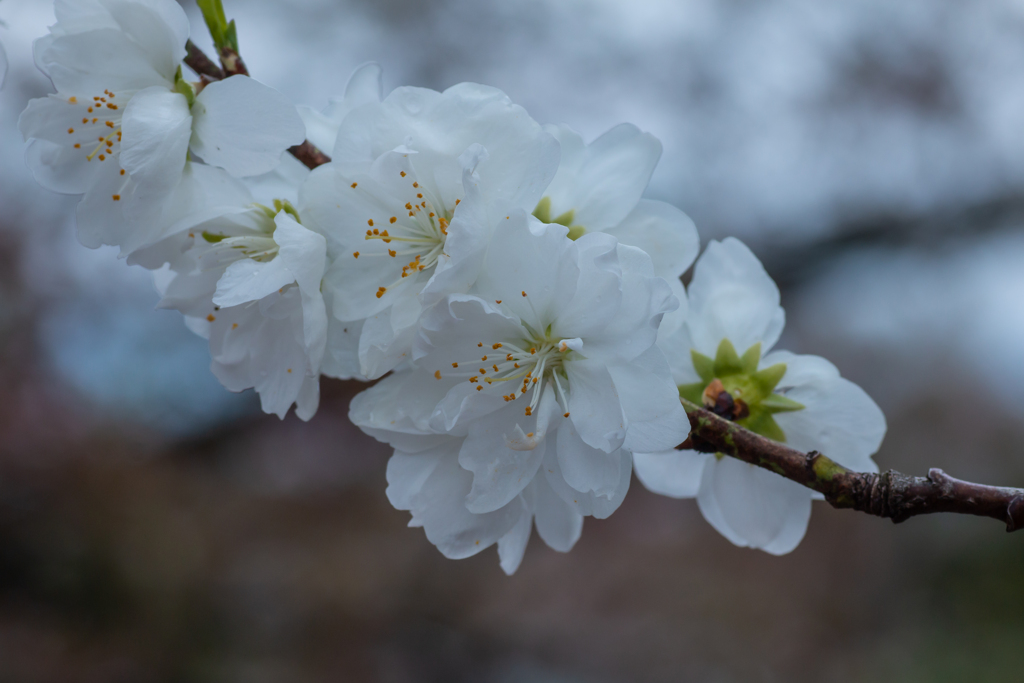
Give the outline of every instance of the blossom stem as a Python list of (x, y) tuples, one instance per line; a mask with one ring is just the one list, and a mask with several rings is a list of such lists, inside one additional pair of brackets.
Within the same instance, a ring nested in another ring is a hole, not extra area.
[(927, 477), (910, 476), (891, 470), (878, 474), (851, 471), (817, 451), (805, 453), (756, 434), (685, 399), (681, 399), (691, 424), (691, 436), (679, 447), (706, 453), (720, 453), (769, 470), (822, 494), (834, 508), (850, 508), (899, 523), (918, 515), (944, 512), (989, 517), (1005, 522), (1008, 532), (1024, 528), (1024, 489), (982, 485), (956, 479), (936, 468), (930, 469)]
[[(191, 40), (186, 43), (187, 55), (184, 62), (207, 82), (218, 81), (235, 74), (248, 75), (245, 65), (240, 56), (233, 52), (225, 59), (224, 50), (230, 51), (229, 47), (221, 50), (221, 57), (225, 67), (224, 71), (219, 67), (201, 50)], [(291, 154), (310, 169), (329, 163), (332, 159), (307, 140), (301, 144), (288, 149)], [(229, 70), (229, 65), (233, 65), (233, 70)]]

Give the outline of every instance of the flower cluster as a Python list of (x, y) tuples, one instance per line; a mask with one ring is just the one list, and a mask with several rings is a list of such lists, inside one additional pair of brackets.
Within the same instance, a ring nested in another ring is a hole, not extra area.
[[(679, 396), (717, 408), (753, 431), (809, 449), (825, 450), (843, 465), (869, 470), (885, 424), (873, 402), (821, 358), (772, 352), (784, 322), (778, 292), (753, 255), (735, 239), (712, 244), (698, 263), (688, 293), (679, 279), (699, 254), (697, 229), (679, 208), (642, 197), (661, 154), (660, 142), (629, 124), (620, 125), (589, 143), (567, 126), (541, 126), (498, 89), (464, 82), (443, 92), (403, 86), (384, 97), (380, 67), (364, 64), (324, 112), (291, 106), (280, 94), (246, 76), (192, 78), (183, 63), (190, 26), (174, 0), (61, 0), (56, 3), (57, 22), (35, 46), (37, 64), (52, 80), (57, 93), (31, 102), (21, 119), (29, 166), (40, 183), (55, 191), (83, 195), (77, 211), (79, 237), (86, 246), (115, 245), (130, 263), (153, 269), (162, 307), (179, 310), (192, 330), (209, 340), (214, 374), (230, 390), (256, 389), (266, 412), (310, 419), (318, 409), (320, 376), (380, 381), (354, 399), (349, 416), (362, 430), (395, 448), (387, 470), (388, 497), (447, 557), (464, 558), (495, 544), (506, 573), (518, 568), (533, 527), (550, 547), (567, 552), (580, 536), (584, 516), (608, 517), (624, 500), (634, 468), (648, 489), (676, 497), (696, 497), (708, 521), (731, 541), (779, 554), (794, 548), (806, 528), (812, 493), (778, 476), (733, 460), (676, 450), (690, 430)], [(333, 158), (311, 172), (285, 151), (307, 139)]]

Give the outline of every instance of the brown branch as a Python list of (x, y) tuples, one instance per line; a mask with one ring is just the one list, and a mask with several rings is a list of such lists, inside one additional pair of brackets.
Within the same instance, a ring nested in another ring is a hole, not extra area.
[(222, 80), (225, 76), (224, 71), (218, 66), (200, 49), (190, 40), (186, 44), (187, 55), (184, 61), (190, 68), (207, 81)]
[(854, 509), (899, 523), (917, 515), (945, 512), (990, 517), (1004, 522), (1010, 532), (1024, 527), (1024, 490), (983, 485), (959, 480), (949, 476), (939, 469), (930, 469), (927, 477), (910, 476), (891, 470), (880, 474), (855, 472), (816, 452), (805, 453), (759, 435), (684, 399), (683, 404), (690, 420), (691, 436), (680, 447), (706, 453), (721, 453), (769, 470), (818, 492), (834, 507)]
[[(220, 80), (232, 75), (249, 75), (245, 65), (240, 56), (228, 47), (221, 51), (221, 59), (226, 69), (221, 69), (200, 49), (189, 40), (186, 45), (187, 55), (184, 62), (203, 79), (204, 83)], [(314, 169), (321, 165), (331, 163), (331, 158), (307, 140), (301, 144), (290, 148), (289, 152), (310, 169)]]
[(301, 144), (290, 148), (289, 152), (309, 168), (313, 169), (321, 165), (326, 164), (331, 162), (331, 158), (324, 153), (307, 140)]
[(249, 73), (245, 64), (240, 55), (230, 47), (225, 46), (219, 50), (220, 59), (224, 70), (227, 76), (239, 75), (248, 76)]

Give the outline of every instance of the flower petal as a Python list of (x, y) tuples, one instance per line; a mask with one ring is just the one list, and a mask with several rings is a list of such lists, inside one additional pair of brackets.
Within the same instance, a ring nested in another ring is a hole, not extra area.
[(333, 156), (336, 163), (343, 168), (352, 163), (363, 164), (402, 145), (407, 145), (421, 154), (457, 158), (471, 145), (479, 144), (488, 150), (492, 162), (480, 170), (481, 190), (489, 199), (507, 201), (511, 205), (532, 211), (557, 170), (559, 155), (558, 143), (520, 107), (513, 104), (505, 94), (495, 88), (463, 82), (441, 93), (421, 88), (403, 87), (392, 91), (380, 105), (362, 107), (352, 112), (342, 124)]
[(533, 524), (533, 515), (524, 510), (519, 519), (509, 532), (500, 538), (498, 542), (498, 553), (502, 570), (510, 576), (516, 572), (522, 561), (530, 537)]
[(614, 236), (623, 244), (640, 248), (651, 257), (656, 275), (668, 279), (678, 279), (693, 263), (699, 252), (700, 242), (696, 227), (687, 215), (671, 204), (642, 198), (631, 213), (619, 224), (604, 231)]
[[(457, 442), (443, 444), (421, 454), (407, 455), (397, 452), (388, 467), (389, 497), (397, 507), (408, 509), (413, 513), (413, 523), (424, 527), (427, 537), (447, 558), (460, 559), (474, 555), (497, 541), (512, 529), (524, 513), (523, 502), (517, 498), (504, 507), (486, 514), (475, 514), (466, 509), (463, 501), (471, 485), (472, 475), (459, 467), (455, 451)], [(423, 464), (409, 461), (410, 459), (423, 460)]]
[(533, 484), (535, 500), (534, 516), (538, 533), (548, 546), (559, 552), (568, 552), (580, 538), (583, 524), (583, 516), (556, 494), (544, 477), (535, 477)]
[(619, 450), (608, 453), (588, 446), (579, 436), (571, 422), (565, 421), (557, 431), (557, 458), (560, 469), (567, 484), (577, 491), (585, 493), (591, 492), (611, 498), (619, 484), (620, 456)]
[(609, 453), (621, 447), (626, 435), (626, 420), (623, 414), (617, 390), (607, 367), (599, 361), (587, 360), (578, 360), (565, 364), (571, 390), (567, 402), (571, 420), (582, 440), (590, 446)]
[(841, 377), (828, 377), (806, 381), (787, 390), (785, 396), (804, 405), (804, 410), (776, 414), (774, 418), (785, 434), (787, 444), (802, 451), (818, 450), (840, 464), (857, 471), (878, 472), (878, 466), (870, 459), (880, 446), (886, 431), (886, 419), (877, 404), (857, 385)]
[(781, 307), (779, 290), (752, 252), (739, 240), (729, 238), (721, 242), (711, 242), (697, 263), (692, 281), (688, 289), (689, 303), (688, 329), (696, 351), (714, 357), (721, 339), (729, 339), (740, 354), (757, 342), (762, 343), (762, 353), (766, 353), (777, 341), (784, 323), (784, 314)]
[(290, 147), (300, 144), (305, 138), (305, 127), (295, 107), (277, 91), (245, 76), (233, 76), (227, 79), (207, 85), (197, 97), (193, 109), (194, 122), (191, 149), (209, 164), (223, 168), (236, 177), (259, 175), (270, 171), (280, 163), (282, 154)]
[(622, 447), (633, 452), (657, 452), (673, 448), (684, 441), (689, 433), (690, 425), (686, 412), (680, 403), (678, 389), (672, 382), (667, 362), (658, 347), (652, 347), (628, 364), (612, 365), (608, 368), (626, 419), (626, 434)]
[(641, 483), (652, 492), (676, 498), (696, 498), (699, 492), (704, 468), (709, 461), (714, 459), (714, 455), (685, 450), (673, 450), (656, 453), (633, 453), (634, 469)]
[(191, 133), (192, 117), (185, 97), (164, 87), (152, 87), (137, 93), (128, 104), (122, 120), (123, 133), (120, 163), (147, 196), (161, 197), (170, 191), (179, 181), (187, 161), (188, 146)]
[(811, 490), (771, 472), (729, 457), (708, 461), (704, 469), (698, 499), (700, 510), (710, 524), (737, 546), (758, 548), (776, 555), (786, 554), (794, 549), (805, 533), (811, 510)]
[(541, 468), (547, 483), (560, 498), (576, 512), (583, 516), (593, 516), (599, 519), (607, 518), (621, 505), (628, 491), (632, 473), (632, 458), (629, 452), (621, 449), (610, 454), (618, 462), (618, 473), (614, 489), (607, 494), (599, 494), (593, 491), (584, 492), (571, 487), (566, 481), (559, 464), (559, 460), (553, 452), (549, 451)]
[(80, 33), (56, 37), (45, 43), (45, 47), (37, 53), (39, 66), (52, 80), (58, 92), (65, 95), (76, 95), (83, 98), (103, 95), (105, 90), (127, 94), (160, 85), (166, 90), (172, 88), (176, 66), (168, 71), (164, 70), (168, 55), (155, 55), (119, 29), (106, 28)]
[[(553, 390), (549, 388), (545, 392), (552, 394), (545, 397), (534, 416), (526, 417), (515, 407), (508, 407), (473, 422), (459, 454), (459, 465), (473, 473), (473, 487), (466, 500), (466, 507), (474, 513), (489, 512), (505, 505), (522, 492), (534, 477), (543, 459), (550, 440), (543, 439), (544, 423), (550, 420), (554, 409)], [(516, 434), (541, 435), (528, 443), (534, 448), (525, 448), (516, 443)]]
[[(633, 210), (647, 186), (662, 151), (661, 143), (650, 134), (644, 133), (631, 124), (620, 124), (603, 134), (576, 154), (570, 154), (563, 159), (558, 172), (543, 195), (551, 199), (551, 214), (553, 218), (569, 211), (574, 211), (573, 224), (584, 226), (590, 231), (602, 231), (616, 226)], [(579, 149), (582, 141), (579, 134), (566, 126), (550, 126), (546, 129), (572, 150)]]

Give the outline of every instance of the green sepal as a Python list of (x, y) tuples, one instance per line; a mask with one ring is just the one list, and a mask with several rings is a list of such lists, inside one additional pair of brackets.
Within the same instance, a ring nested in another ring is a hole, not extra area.
[(766, 409), (772, 414), (782, 412), (792, 412), (805, 409), (805, 406), (781, 394), (772, 393), (760, 401), (760, 406)]
[(761, 342), (757, 342), (745, 351), (740, 360), (744, 373), (752, 373), (756, 372), (761, 356)]
[(174, 83), (175, 91), (181, 94), (185, 97), (190, 108), (195, 103), (196, 94), (192, 84), (184, 79), (181, 66), (179, 66), (176, 73)]
[(751, 379), (761, 395), (766, 397), (770, 395), (786, 373), (787, 367), (785, 363), (779, 363), (751, 374)]
[(550, 219), (551, 201), (550, 197), (544, 196), (539, 202), (533, 212), (533, 216), (544, 223), (551, 223)]
[(301, 220), (298, 212), (292, 204), (287, 200), (275, 199), (273, 203), (276, 210), (275, 215), (282, 211), (294, 218), (297, 223), (301, 224)]
[(237, 55), (239, 53), (239, 49), (237, 36), (237, 32), (235, 20), (232, 19), (228, 24), (227, 30), (225, 33), (225, 39), (227, 43)]
[(709, 357), (691, 349), (691, 358), (694, 368), (705, 384), (710, 383), (715, 377), (715, 361)]
[(567, 236), (569, 239), (574, 241), (583, 236), (587, 232), (584, 226), (577, 225), (569, 228)]
[(574, 209), (570, 209), (569, 211), (565, 212), (552, 220), (551, 222), (555, 224), (559, 224), (567, 227), (571, 227), (573, 223), (575, 211)]
[(680, 385), (678, 389), (680, 397), (698, 405), (703, 405), (703, 393), (706, 385), (703, 381), (698, 383)]
[(741, 426), (760, 435), (778, 442), (783, 443), (787, 440), (784, 432), (775, 421), (770, 412), (759, 410), (754, 410), (750, 416), (736, 422)]
[(201, 233), (204, 240), (209, 243), (214, 244), (218, 243), (226, 239), (227, 235), (216, 234), (205, 231)]
[(731, 341), (727, 339), (723, 339), (718, 347), (714, 363), (714, 375), (720, 378), (741, 373), (744, 371), (743, 364), (734, 346)]

